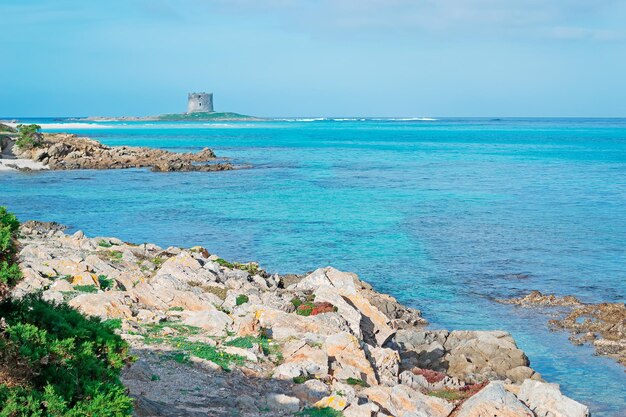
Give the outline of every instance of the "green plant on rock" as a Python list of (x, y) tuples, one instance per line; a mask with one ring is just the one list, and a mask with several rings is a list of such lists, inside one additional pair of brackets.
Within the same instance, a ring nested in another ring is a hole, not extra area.
[(16, 283), (20, 280), (22, 276), (20, 268), (17, 264), (10, 264), (6, 261), (0, 261), (0, 284), (4, 284), (10, 286), (14, 285)]
[(18, 148), (26, 150), (41, 146), (43, 142), (42, 136), (40, 132), (41, 126), (35, 124), (25, 125), (20, 123), (17, 127), (18, 133), (18, 137), (15, 143)]
[(72, 288), (77, 291), (79, 292), (90, 293), (96, 293), (98, 292), (98, 288), (94, 285), (76, 285)]
[(345, 381), (350, 385), (365, 387), (369, 387), (369, 385), (364, 381), (360, 379), (350, 377)]
[(221, 258), (219, 258), (215, 260), (215, 264), (216, 263), (221, 266), (226, 267), (230, 269), (234, 269), (235, 267), (235, 265)]
[(97, 279), (100, 287), (103, 290), (112, 289), (114, 285), (114, 280), (107, 277), (108, 276), (103, 275), (99, 275)]
[(130, 361), (127, 344), (98, 318), (87, 318), (66, 305), (55, 305), (44, 301), (38, 296), (29, 295), (20, 300), (5, 300), (0, 303), (0, 315), (4, 318), (6, 325), (0, 332), (0, 416), (39, 416), (43, 417), (66, 416), (70, 417), (89, 416), (131, 416), (132, 403), (119, 379), (120, 370)]
[(111, 243), (104, 240), (100, 240), (98, 243), (98, 246), (106, 248), (109, 248), (113, 246)]
[(314, 308), (314, 304), (310, 302), (305, 302), (298, 306), (296, 310), (296, 314), (307, 317), (310, 316)]
[(16, 233), (19, 228), (19, 222), (16, 217), (13, 213), (8, 212), (5, 206), (0, 206), (0, 225), (4, 226), (8, 226), (12, 233)]
[(241, 294), (237, 296), (236, 301), (236, 305), (239, 306), (244, 304), (248, 302), (249, 301), (249, 297), (248, 296), (244, 294)]
[(296, 416), (311, 417), (344, 417), (342, 412), (329, 407), (320, 408), (312, 407), (308, 407), (295, 414)]
[(292, 305), (296, 308), (298, 308), (301, 304), (302, 306), (302, 301), (299, 297), (295, 296), (290, 301)]

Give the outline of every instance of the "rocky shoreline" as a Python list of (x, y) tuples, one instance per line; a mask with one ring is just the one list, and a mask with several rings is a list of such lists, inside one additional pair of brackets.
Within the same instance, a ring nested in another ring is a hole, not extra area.
[(548, 320), (549, 326), (555, 330), (565, 330), (570, 332), (569, 340), (573, 343), (578, 345), (588, 343), (594, 346), (597, 354), (611, 357), (626, 367), (626, 303), (610, 303), (588, 304), (583, 303), (573, 296), (567, 296), (559, 297), (552, 294), (544, 294), (535, 290), (525, 296), (497, 301), (503, 303), (517, 305), (523, 307), (562, 307), (560, 318)]
[(54, 170), (107, 169), (148, 168), (155, 172), (171, 172), (175, 171), (186, 172), (195, 171), (206, 172), (232, 170), (237, 168), (232, 164), (217, 158), (214, 152), (207, 147), (196, 153), (177, 153), (164, 150), (144, 147), (118, 146), (107, 146), (95, 140), (71, 134), (61, 133), (54, 134), (50, 133), (39, 134), (39, 144), (33, 148), (23, 149), (15, 145), (16, 136), (14, 132), (7, 131), (0, 135), (0, 165), (9, 168), (25, 171), (47, 169)]
[(209, 253), (205, 248), (161, 248), (152, 244), (137, 245), (106, 237), (87, 238), (81, 231), (68, 236), (58, 224), (27, 222), (20, 229), (18, 260), (24, 277), (12, 290), (13, 298), (40, 291), (45, 299), (71, 305), (82, 313), (110, 320), (119, 320), (121, 336), (130, 343), (138, 360), (124, 371), (122, 380), (136, 401), (135, 416), (292, 416), (401, 417), (556, 416), (580, 417), (590, 415), (587, 407), (562, 395), (557, 385), (546, 383), (530, 366), (528, 359), (508, 333), (501, 331), (452, 331), (427, 329), (419, 311), (401, 305), (391, 296), (378, 293), (354, 274), (327, 267), (302, 275), (268, 274), (255, 263), (231, 263)]

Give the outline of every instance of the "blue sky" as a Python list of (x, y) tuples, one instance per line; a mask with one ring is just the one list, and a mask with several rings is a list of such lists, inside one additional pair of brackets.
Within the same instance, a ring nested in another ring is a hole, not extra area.
[(620, 0), (261, 0), (121, 0), (96, 1), (51, 0), (0, 0), (0, 116), (145, 115), (185, 111), (187, 91), (213, 91), (217, 110), (269, 116), (626, 116), (626, 1)]

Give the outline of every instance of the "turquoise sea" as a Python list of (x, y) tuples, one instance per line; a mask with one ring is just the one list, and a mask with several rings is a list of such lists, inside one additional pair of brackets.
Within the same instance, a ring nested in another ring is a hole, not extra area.
[(146, 170), (0, 173), (0, 205), (8, 205), (20, 218), (58, 221), (91, 235), (117, 236), (130, 241), (185, 246), (202, 245), (226, 259), (241, 261), (256, 260), (269, 271), (302, 273), (328, 264), (357, 273), (381, 291), (392, 294), (405, 303), (422, 310), (432, 327), (454, 329), (503, 329), (511, 332), (530, 358), (532, 366), (549, 381), (559, 383), (566, 394), (591, 406), (593, 416), (626, 416), (626, 372), (611, 359), (595, 356), (592, 347), (571, 345), (565, 333), (548, 331), (547, 322), (553, 311), (528, 309), (495, 303), (494, 299), (522, 295), (533, 289), (551, 293), (575, 295), (585, 302), (623, 302), (626, 298), (626, 119), (287, 119), (262, 122), (197, 123), (109, 122), (79, 124), (51, 119), (38, 121), (49, 131), (68, 131), (95, 138), (107, 144), (161, 147), (176, 151), (197, 151), (206, 146), (240, 164), (251, 164), (251, 169), (214, 173), (153, 173)]

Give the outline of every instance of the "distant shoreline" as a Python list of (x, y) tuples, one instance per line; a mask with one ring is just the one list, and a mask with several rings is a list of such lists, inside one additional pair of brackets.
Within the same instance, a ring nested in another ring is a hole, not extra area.
[(199, 112), (197, 113), (182, 113), (166, 114), (154, 116), (127, 116), (115, 117), (93, 116), (66, 119), (70, 121), (92, 121), (99, 122), (122, 121), (256, 121), (271, 120), (232, 112), (211, 112), (203, 113)]

